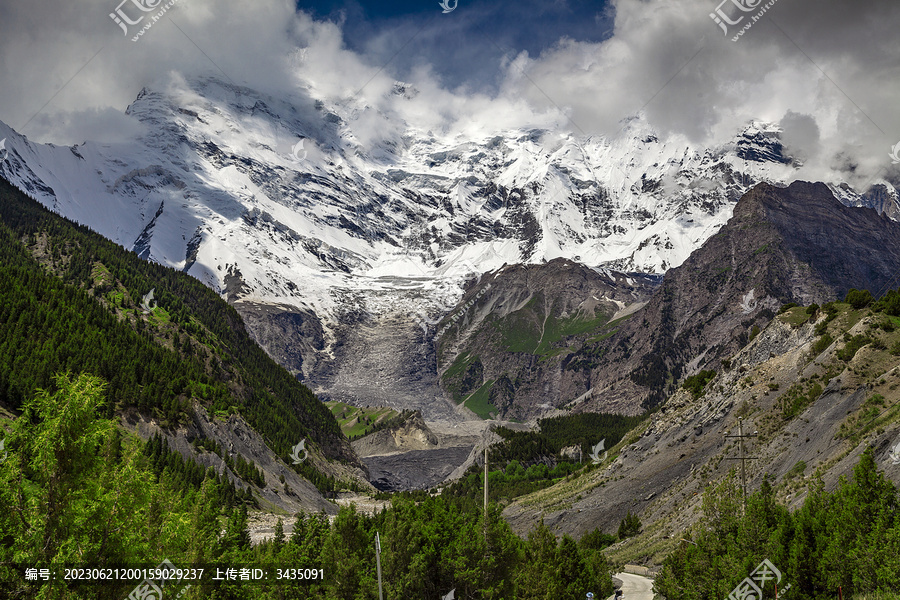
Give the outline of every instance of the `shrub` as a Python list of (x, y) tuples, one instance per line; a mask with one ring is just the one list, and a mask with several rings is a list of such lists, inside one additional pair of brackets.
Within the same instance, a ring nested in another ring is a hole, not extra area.
[(814, 383), (806, 390), (802, 384), (796, 384), (789, 389), (780, 399), (782, 406), (782, 417), (786, 420), (790, 420), (803, 412), (807, 406), (817, 400), (823, 391), (823, 387), (818, 383)]
[(872, 338), (861, 334), (859, 334), (849, 338), (843, 348), (837, 352), (837, 357), (841, 360), (848, 362), (853, 359), (858, 350), (864, 346), (873, 342)]
[(757, 325), (753, 325), (750, 332), (749, 337), (749, 341), (752, 341), (760, 332), (761, 331), (759, 326)]
[(613, 544), (617, 541), (617, 537), (614, 535), (604, 533), (598, 528), (585, 534), (579, 541), (579, 546), (586, 549), (601, 550)]
[(900, 290), (890, 290), (873, 306), (873, 310), (883, 312), (888, 315), (895, 316), (900, 316)]
[(867, 290), (863, 290), (851, 289), (847, 294), (844, 301), (849, 304), (855, 309), (860, 309), (871, 303), (874, 299), (871, 293)]
[(782, 314), (790, 309), (798, 306), (798, 304), (793, 302), (792, 302), (782, 305), (778, 312), (778, 314)]
[(829, 333), (825, 333), (813, 344), (812, 348), (813, 356), (817, 356), (829, 347), (834, 341), (833, 337)]
[(685, 389), (690, 392), (695, 399), (701, 396), (705, 387), (715, 376), (716, 372), (712, 370), (703, 370), (696, 374), (688, 377), (687, 377), (682, 386)]
[(807, 466), (804, 460), (799, 460), (785, 475), (785, 479), (791, 479), (802, 475), (805, 471)]
[(637, 515), (633, 514), (629, 510), (625, 518), (621, 520), (617, 535), (620, 540), (623, 540), (629, 537), (632, 537), (640, 533), (642, 525), (640, 520)]

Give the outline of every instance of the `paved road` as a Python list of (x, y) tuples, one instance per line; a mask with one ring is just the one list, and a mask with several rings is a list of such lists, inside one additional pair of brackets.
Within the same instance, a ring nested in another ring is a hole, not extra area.
[[(618, 573), (613, 576), (623, 581), (623, 595), (622, 600), (653, 600), (654, 594), (652, 590), (653, 582), (651, 579), (641, 576), (628, 573)], [(611, 600), (615, 596), (610, 596)]]

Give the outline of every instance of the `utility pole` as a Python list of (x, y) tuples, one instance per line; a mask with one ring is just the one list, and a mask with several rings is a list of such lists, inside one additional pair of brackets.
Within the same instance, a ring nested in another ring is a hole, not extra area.
[(383, 600), (382, 581), (381, 567), (380, 558), (381, 551), (380, 536), (378, 532), (376, 532), (376, 550), (377, 572), (379, 592), (379, 600)]
[(758, 433), (756, 430), (751, 434), (744, 435), (742, 429), (743, 417), (738, 417), (739, 433), (738, 435), (725, 435), (726, 438), (740, 438), (740, 457), (735, 458), (729, 457), (725, 460), (741, 460), (741, 474), (743, 501), (743, 506), (745, 512), (746, 510), (746, 471), (745, 464), (746, 460), (752, 460), (758, 458), (745, 456), (744, 442), (744, 438), (752, 438), (757, 437)]
[(488, 512), (489, 499), (488, 480), (488, 448), (486, 445), (484, 452), (484, 516), (485, 532), (487, 532)]

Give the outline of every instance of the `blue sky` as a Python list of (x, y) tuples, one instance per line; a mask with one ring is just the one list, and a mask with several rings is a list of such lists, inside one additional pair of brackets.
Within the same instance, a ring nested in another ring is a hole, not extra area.
[(615, 13), (605, 0), (524, 0), (512, 1), (460, 0), (452, 12), (443, 15), (438, 0), (404, 0), (397, 2), (341, 0), (300, 1), (297, 6), (320, 20), (327, 20), (340, 24), (347, 48), (365, 55), (380, 66), (387, 64), (389, 69), (401, 77), (412, 68), (427, 64), (445, 86), (452, 88), (462, 85), (474, 90), (489, 90), (497, 83), (502, 59), (526, 51), (532, 57), (538, 57), (544, 51), (556, 47), (561, 39), (583, 42), (599, 42), (611, 37)]

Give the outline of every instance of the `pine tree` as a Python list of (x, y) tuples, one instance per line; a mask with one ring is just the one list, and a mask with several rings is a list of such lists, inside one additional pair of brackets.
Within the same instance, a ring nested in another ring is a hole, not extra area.
[(279, 517), (275, 526), (274, 532), (273, 543), (273, 550), (276, 555), (285, 544), (285, 538), (283, 520)]

